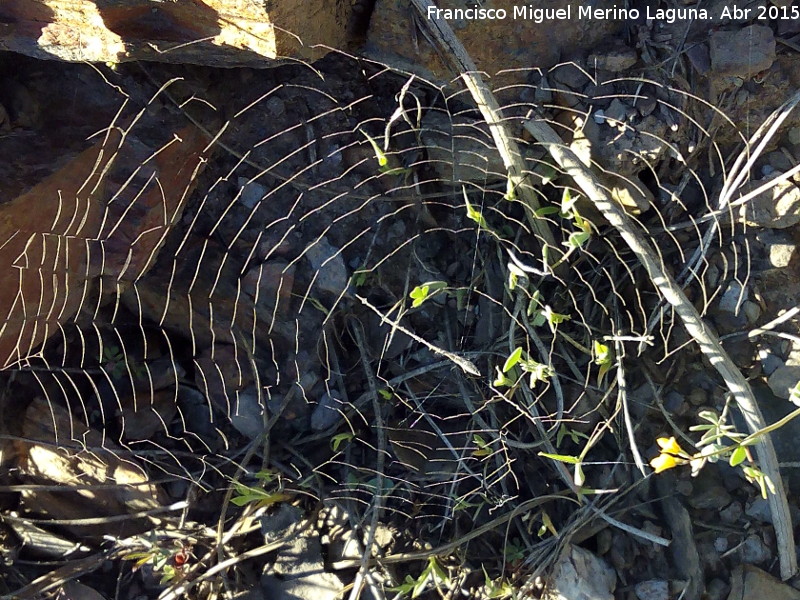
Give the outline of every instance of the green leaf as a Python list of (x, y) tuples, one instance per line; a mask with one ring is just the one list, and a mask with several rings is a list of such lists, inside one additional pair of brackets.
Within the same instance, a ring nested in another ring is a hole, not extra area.
[(362, 130), (360, 130), (362, 134), (366, 137), (372, 147), (380, 168), (386, 168), (388, 164), (388, 159), (386, 155), (380, 147), (376, 142), (369, 134)]
[(747, 454), (745, 447), (741, 446), (737, 446), (735, 450), (731, 454), (729, 461), (730, 466), (734, 467), (737, 466), (746, 460)]
[(596, 365), (602, 365), (611, 361), (611, 354), (609, 346), (606, 345), (594, 339), (593, 343), (594, 357), (594, 361)]
[(467, 211), (467, 217), (471, 220), (478, 224), (479, 227), (483, 229), (489, 229), (489, 225), (485, 218), (479, 210), (475, 209), (469, 201), (466, 195), (466, 191), (464, 191), (465, 202)]
[(344, 442), (350, 442), (355, 437), (353, 433), (340, 433), (332, 436), (331, 441), (331, 447), (334, 452), (337, 452), (340, 446)]
[(576, 248), (580, 248), (590, 237), (590, 233), (583, 231), (577, 232), (572, 232), (568, 238), (566, 244), (571, 247)]
[(515, 380), (508, 377), (503, 373), (499, 367), (495, 367), (497, 376), (493, 383), (494, 387), (510, 387), (515, 384)]
[(378, 390), (378, 392), (383, 399), (388, 401), (392, 399), (393, 397), (393, 392), (390, 390), (386, 388), (382, 388)]
[(523, 349), (521, 347), (517, 347), (508, 357), (505, 362), (502, 369), (503, 373), (507, 373), (512, 368), (519, 362), (522, 356)]
[(418, 307), (434, 295), (447, 288), (447, 283), (443, 281), (430, 281), (417, 286), (408, 294), (413, 301), (411, 306), (414, 308)]
[(560, 211), (557, 207), (553, 206), (544, 206), (534, 211), (535, 216), (540, 217), (549, 216), (547, 215), (556, 214), (560, 212)]
[(569, 464), (579, 464), (581, 461), (579, 457), (569, 455), (553, 454), (549, 453), (539, 452), (538, 455), (547, 458), (561, 462)]
[(504, 198), (507, 201), (513, 201), (517, 199), (516, 190), (510, 179), (507, 179), (507, 189)]

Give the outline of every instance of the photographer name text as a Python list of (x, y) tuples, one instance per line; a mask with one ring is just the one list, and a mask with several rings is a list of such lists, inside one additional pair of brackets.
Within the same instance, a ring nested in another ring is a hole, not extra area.
[(480, 21), (525, 20), (539, 24), (543, 23), (576, 19), (581, 20), (610, 21), (636, 21), (642, 19), (663, 21), (669, 23), (685, 20), (705, 21), (719, 19), (794, 20), (800, 18), (800, 9), (796, 6), (770, 6), (742, 7), (732, 4), (713, 12), (703, 8), (670, 8), (666, 9), (647, 7), (643, 9), (614, 7), (601, 9), (583, 5), (570, 5), (560, 8), (543, 8), (526, 5), (513, 6), (509, 9), (478, 7), (459, 9), (444, 9), (433, 6), (427, 7), (427, 18), (432, 19)]

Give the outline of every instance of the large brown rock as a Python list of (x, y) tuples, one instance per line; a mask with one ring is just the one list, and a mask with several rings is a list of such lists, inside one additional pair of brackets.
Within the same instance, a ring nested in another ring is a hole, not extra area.
[[(553, 19), (538, 23), (532, 18), (513, 18), (514, 7), (525, 7), (525, 3), (508, 0), (496, 0), (490, 3), (478, 3), (487, 8), (507, 10), (507, 18), (502, 20), (479, 19), (473, 20), (452, 20), (448, 23), (478, 67), (492, 78), (495, 89), (505, 83), (519, 83), (533, 69), (547, 69), (563, 60), (568, 60), (591, 49), (606, 38), (614, 37), (625, 25), (624, 19), (592, 20), (577, 17), (577, 4), (568, 0), (545, 0), (529, 5), (538, 9), (554, 10), (571, 8), (570, 18)], [(416, 73), (442, 80), (449, 80), (456, 75), (444, 63), (438, 51), (430, 44), (417, 21), (425, 18), (415, 16), (415, 10), (407, 0), (377, 0), (368, 31), (366, 52), (372, 58), (397, 62)], [(439, 9), (465, 9), (464, 0), (442, 0), (435, 3)], [(597, 8), (611, 8), (615, 3), (608, 0), (601, 0), (593, 4)], [(506, 72), (498, 77), (500, 71)]]
[(188, 0), (157, 2), (150, 0), (4, 0), (0, 5), (0, 48), (40, 58), (55, 58), (69, 61), (116, 62), (139, 60), (202, 64), (214, 66), (271, 66), (269, 59), (288, 57), (309, 60), (318, 58), (326, 52), (315, 44), (343, 48), (351, 42), (359, 15), (354, 2), (337, 0), (272, 0), (268, 2), (253, 0)]
[(192, 126), (176, 132), (173, 138), (160, 147), (130, 131), (123, 137), (117, 129), (109, 130), (108, 135), (73, 159), (30, 190), (0, 207), (0, 327), (0, 366), (4, 367), (26, 359), (35, 348), (84, 308), (91, 307), (92, 298), (100, 294), (121, 290), (148, 270), (172, 226), (180, 216), (199, 172), (205, 165), (206, 137)]

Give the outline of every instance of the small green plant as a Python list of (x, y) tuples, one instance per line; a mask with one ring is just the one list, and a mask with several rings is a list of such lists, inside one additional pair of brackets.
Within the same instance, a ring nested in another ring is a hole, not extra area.
[(355, 435), (349, 432), (344, 433), (340, 433), (332, 436), (331, 441), (331, 448), (334, 452), (338, 452), (340, 445), (345, 442), (349, 443), (354, 439)]
[(274, 482), (278, 481), (278, 477), (274, 472), (264, 470), (255, 474), (255, 477), (263, 482), (262, 487), (248, 486), (238, 482), (234, 482), (235, 495), (231, 497), (231, 503), (237, 506), (241, 507), (252, 503), (256, 509), (291, 500), (293, 495), (283, 490), (279, 483), (276, 490), (265, 490), (265, 486)]
[(525, 549), (524, 545), (519, 538), (515, 538), (514, 540), (506, 542), (504, 549), (504, 555), (506, 562), (514, 564), (522, 561), (525, 557)]
[(478, 434), (473, 434), (473, 441), (476, 445), (476, 449), (472, 453), (473, 457), (480, 458), (488, 456), (492, 454), (492, 450), (489, 443), (485, 441), (483, 437)]
[(410, 575), (406, 575), (404, 582), (397, 586), (389, 589), (402, 595), (410, 595), (411, 599), (416, 598), (425, 591), (432, 585), (441, 591), (441, 587), (449, 587), (450, 581), (446, 570), (440, 565), (435, 557), (430, 557), (426, 567), (418, 577), (414, 578)]
[(393, 156), (391, 157), (387, 154), (369, 134), (362, 130), (361, 133), (365, 136), (372, 147), (379, 166), (380, 173), (388, 175), (408, 175), (411, 173), (411, 169), (399, 166), (398, 162)]
[(559, 448), (563, 442), (564, 438), (569, 437), (572, 442), (579, 445), (581, 439), (589, 440), (589, 436), (573, 429), (569, 428), (562, 422), (556, 435), (556, 447)]
[(412, 300), (412, 308), (417, 308), (437, 294), (447, 289), (447, 283), (443, 281), (430, 281), (417, 286), (411, 291), (409, 295)]
[(594, 364), (599, 367), (597, 381), (597, 385), (601, 387), (605, 376), (613, 364), (614, 355), (608, 346), (595, 340), (593, 342), (593, 350)]
[(118, 379), (126, 373), (129, 367), (134, 378), (139, 379), (143, 379), (146, 375), (146, 367), (141, 364), (132, 365), (126, 361), (126, 357), (120, 348), (114, 344), (104, 345), (101, 361), (104, 368), (112, 379)]
[(511, 597), (514, 593), (514, 589), (511, 583), (506, 579), (502, 577), (495, 580), (491, 579), (484, 567), (484, 597), (493, 600), (500, 600)]
[(540, 327), (547, 323), (552, 333), (555, 333), (557, 326), (562, 323), (571, 319), (569, 315), (554, 312), (550, 305), (544, 303), (543, 298), (539, 290), (535, 290), (532, 295), (528, 305), (527, 312), (528, 316), (532, 318), (532, 323), (534, 327)]
[(497, 376), (494, 382), (495, 387), (510, 387), (514, 386), (523, 374), (530, 374), (530, 386), (533, 387), (538, 381), (545, 381), (554, 375), (553, 368), (548, 365), (542, 364), (530, 357), (523, 358), (523, 348), (517, 347), (509, 356), (506, 360), (502, 368), (496, 367)]
[(177, 540), (172, 540), (172, 544), (164, 543), (157, 539), (136, 538), (149, 548), (145, 550), (129, 552), (121, 557), (123, 560), (134, 561), (134, 571), (146, 565), (150, 565), (155, 573), (160, 574), (160, 584), (164, 585), (182, 575), (183, 567), (192, 559), (191, 546)]

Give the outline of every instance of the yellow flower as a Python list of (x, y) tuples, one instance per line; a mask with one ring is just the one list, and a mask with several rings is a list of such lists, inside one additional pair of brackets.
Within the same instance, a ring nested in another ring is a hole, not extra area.
[(650, 466), (654, 469), (655, 473), (659, 473), (685, 463), (685, 460), (668, 454), (662, 453), (650, 461)]
[(659, 438), (656, 440), (658, 445), (661, 449), (662, 453), (664, 452), (676, 455), (688, 456), (685, 451), (681, 448), (677, 442), (675, 437), (671, 437), (669, 438)]

